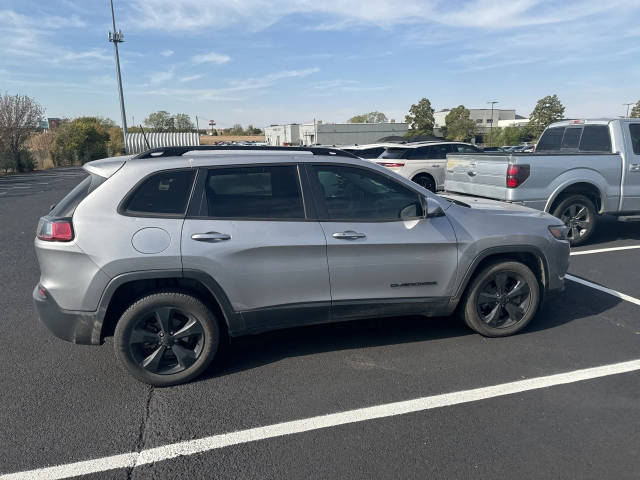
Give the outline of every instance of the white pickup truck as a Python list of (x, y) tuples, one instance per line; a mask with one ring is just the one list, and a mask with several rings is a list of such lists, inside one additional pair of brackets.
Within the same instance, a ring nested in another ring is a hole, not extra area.
[(595, 229), (599, 214), (611, 214), (625, 220), (640, 220), (640, 119), (598, 119), (594, 120), (568, 120), (552, 124), (543, 133), (536, 147), (535, 153), (501, 153), (447, 154), (445, 192), (490, 198), (520, 204), (550, 213), (559, 218), (569, 227), (568, 238), (573, 246), (586, 242)]

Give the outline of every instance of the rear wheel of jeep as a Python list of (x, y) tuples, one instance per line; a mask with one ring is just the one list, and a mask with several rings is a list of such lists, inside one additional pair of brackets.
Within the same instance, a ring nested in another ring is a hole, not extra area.
[(211, 363), (217, 352), (220, 338), (220, 329), (212, 312), (199, 300), (192, 296), (178, 292), (162, 292), (143, 297), (131, 305), (124, 313), (117, 324), (114, 335), (114, 343), (116, 354), (127, 370), (138, 380), (158, 387), (175, 385), (187, 382), (201, 374)]
[(541, 298), (538, 280), (530, 269), (522, 263), (511, 261), (502, 261), (490, 265), (485, 268), (474, 278), (465, 295), (462, 312), (465, 323), (473, 330), (485, 336), (492, 337), (498, 337), (512, 335), (523, 329), (535, 315), (539, 307)]

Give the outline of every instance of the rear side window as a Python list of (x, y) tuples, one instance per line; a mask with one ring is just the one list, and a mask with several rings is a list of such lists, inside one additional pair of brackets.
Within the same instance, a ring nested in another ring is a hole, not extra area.
[(144, 180), (128, 198), (123, 209), (130, 214), (157, 215), (185, 215), (187, 205), (193, 182), (195, 171), (191, 169), (160, 172)]
[(580, 141), (579, 150), (583, 152), (611, 152), (611, 142), (609, 129), (607, 125), (586, 125), (583, 130), (582, 136)]
[(635, 124), (630, 124), (629, 127), (630, 134), (633, 152), (637, 155), (640, 155), (640, 123)]
[(480, 151), (477, 147), (469, 145), (461, 144), (455, 144), (451, 146), (452, 148), (451, 152), (468, 153), (476, 153)]
[(91, 174), (87, 177), (62, 199), (51, 211), (47, 216), (59, 218), (72, 217), (75, 210), (79, 203), (83, 200), (100, 185), (107, 179), (95, 174)]
[(565, 132), (565, 127), (555, 127), (546, 129), (539, 141), (536, 147), (536, 152), (545, 151), (556, 151), (560, 150), (561, 143)]
[(209, 170), (205, 186), (207, 216), (217, 218), (285, 219), (305, 219), (305, 214), (298, 174), (297, 166), (292, 165), (284, 166), (266, 166), (223, 168)]
[(562, 141), (561, 146), (562, 149), (577, 149), (582, 131), (582, 127), (566, 128)]

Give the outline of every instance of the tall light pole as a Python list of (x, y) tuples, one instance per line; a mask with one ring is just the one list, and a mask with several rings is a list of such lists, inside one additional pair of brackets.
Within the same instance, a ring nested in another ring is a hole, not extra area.
[(112, 16), (113, 32), (109, 32), (108, 40), (113, 43), (114, 47), (116, 68), (118, 85), (119, 96), (123, 134), (123, 143), (126, 149), (127, 124), (123, 94), (118, 48), (118, 44), (124, 41), (122, 32), (116, 29), (115, 17), (114, 13), (113, 0), (110, 0), (111, 12)]
[(499, 103), (498, 101), (489, 101), (488, 104), (491, 104), (491, 114), (490, 133), (490, 138), (489, 143), (490, 141), (490, 146), (492, 146), (492, 134), (493, 120), (494, 104)]
[(627, 110), (626, 117), (624, 118), (629, 118), (629, 107), (632, 105), (634, 105), (634, 103), (627, 103), (623, 104), (623, 106), (627, 106)]

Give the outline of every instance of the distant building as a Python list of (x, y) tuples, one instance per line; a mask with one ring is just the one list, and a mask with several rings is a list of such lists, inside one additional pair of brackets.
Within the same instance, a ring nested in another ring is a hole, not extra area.
[[(478, 133), (481, 134), (487, 133), (492, 125), (495, 127), (518, 126), (527, 125), (528, 119), (516, 114), (514, 109), (493, 109), (493, 118), (491, 108), (483, 109), (469, 109), (471, 120), (475, 121)], [(445, 126), (445, 120), (446, 116), (450, 111), (450, 109), (445, 109), (434, 113), (435, 127), (439, 129)]]
[(39, 128), (45, 131), (53, 130), (58, 129), (62, 122), (62, 119), (58, 118), (48, 118), (40, 121), (39, 122)]
[(301, 145), (305, 146), (316, 145), (347, 145), (375, 143), (381, 138), (389, 136), (404, 136), (408, 130), (407, 124), (391, 122), (381, 123), (325, 123), (318, 121), (313, 123), (278, 125), (272, 125), (265, 128), (266, 143), (273, 146), (292, 145)]

